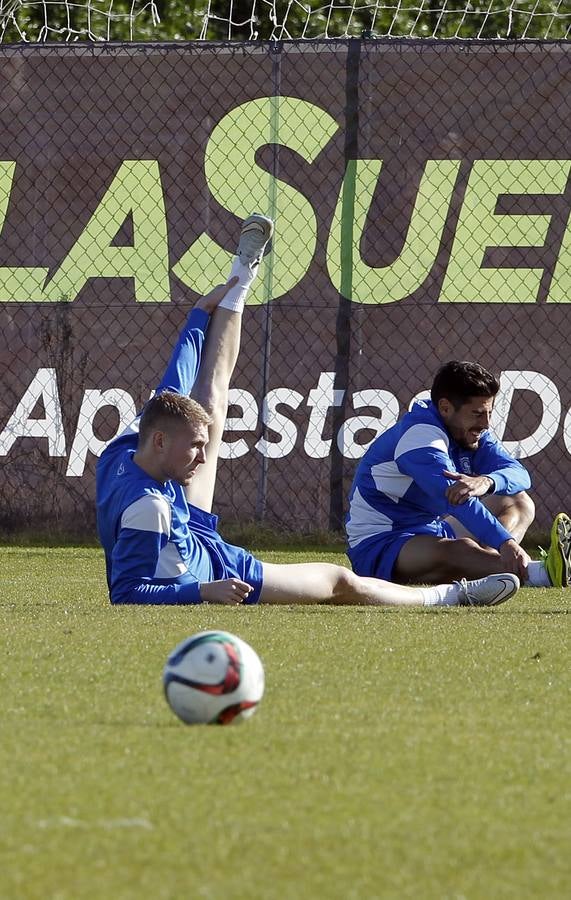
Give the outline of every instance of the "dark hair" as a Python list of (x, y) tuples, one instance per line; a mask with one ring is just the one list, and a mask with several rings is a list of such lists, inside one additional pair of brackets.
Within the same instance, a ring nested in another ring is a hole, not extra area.
[(145, 406), (140, 420), (139, 431), (139, 442), (143, 444), (155, 430), (165, 430), (180, 423), (185, 422), (197, 427), (201, 425), (209, 426), (212, 422), (212, 418), (200, 404), (192, 398), (170, 391), (164, 391), (150, 399)]
[(455, 409), (458, 409), (472, 397), (496, 397), (500, 387), (499, 380), (491, 373), (478, 364), (467, 361), (450, 361), (443, 365), (436, 374), (431, 389), (431, 400), (436, 406), (440, 399), (446, 398), (451, 402)]

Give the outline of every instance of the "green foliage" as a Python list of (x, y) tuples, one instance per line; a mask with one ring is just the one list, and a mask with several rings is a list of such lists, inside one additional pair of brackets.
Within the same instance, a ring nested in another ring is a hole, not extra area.
[[(0, 758), (2, 894), (12, 900), (57, 897), (61, 900), (169, 900), (183, 896), (259, 900), (375, 898), (564, 898), (571, 873), (565, 785), (571, 776), (568, 751), (568, 592), (524, 589), (515, 600), (492, 610), (393, 611), (361, 608), (111, 608), (107, 603), (101, 552), (94, 549), (4, 549), (0, 566), (2, 735)], [(186, 635), (214, 626), (240, 634), (257, 649), (265, 665), (268, 690), (254, 719), (235, 728), (185, 727), (171, 713), (162, 697), (161, 672), (168, 651)], [(263, 553), (271, 561), (305, 561), (316, 552)], [(341, 563), (340, 553), (322, 551), (318, 558)]]

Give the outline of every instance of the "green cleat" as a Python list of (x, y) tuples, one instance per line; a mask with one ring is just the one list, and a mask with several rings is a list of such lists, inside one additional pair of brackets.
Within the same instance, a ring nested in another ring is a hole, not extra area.
[(551, 530), (551, 540), (549, 550), (543, 556), (545, 568), (553, 587), (568, 587), (571, 583), (571, 519), (566, 513), (559, 513), (555, 517)]

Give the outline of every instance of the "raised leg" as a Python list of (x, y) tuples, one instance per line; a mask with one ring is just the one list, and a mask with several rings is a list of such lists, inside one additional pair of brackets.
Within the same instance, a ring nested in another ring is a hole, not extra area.
[(234, 285), (226, 294), (212, 316), (208, 330), (199, 370), (190, 395), (210, 413), (212, 420), (206, 452), (206, 460), (185, 490), (188, 502), (207, 511), (211, 511), (215, 487), (219, 450), (227, 413), (229, 384), (236, 362), (240, 345), (242, 313), (247, 292), (257, 273), (259, 264), (273, 234), (273, 224), (270, 219), (259, 214), (253, 214), (245, 220), (242, 226), (237, 253), (230, 275)]
[(211, 511), (215, 485), (219, 450), (227, 412), (229, 384), (237, 359), (240, 343), (242, 314), (219, 307), (213, 314), (208, 331), (198, 376), (193, 387), (191, 394), (212, 416), (212, 424), (209, 429), (209, 440), (206, 449), (206, 461), (197, 471), (192, 481), (185, 489), (188, 501), (194, 505), (207, 511)]

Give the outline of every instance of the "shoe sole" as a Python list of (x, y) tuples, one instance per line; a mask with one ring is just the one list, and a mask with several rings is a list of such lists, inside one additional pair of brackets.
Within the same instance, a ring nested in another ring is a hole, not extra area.
[(272, 237), (274, 229), (273, 222), (262, 217), (258, 217), (254, 215), (244, 221), (240, 234), (240, 239), (237, 250), (238, 256), (241, 253), (240, 246), (243, 236), (253, 233), (259, 234), (264, 242), (259, 252), (259, 259), (267, 256), (270, 251)]
[(260, 217), (250, 217), (244, 221), (240, 234), (241, 236), (252, 231), (260, 232), (267, 242), (272, 237), (274, 228), (273, 223), (271, 220)]

